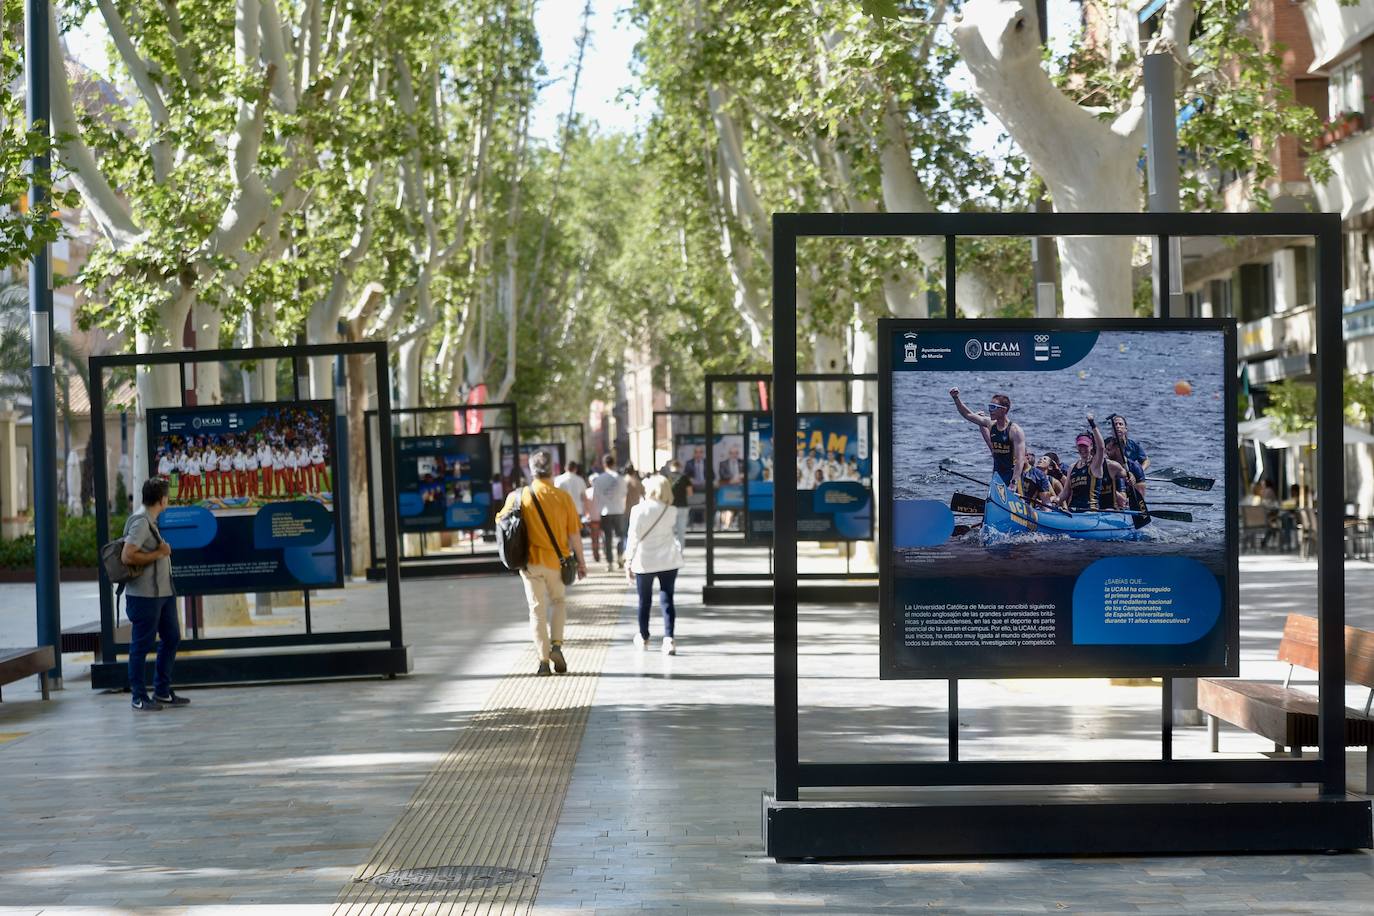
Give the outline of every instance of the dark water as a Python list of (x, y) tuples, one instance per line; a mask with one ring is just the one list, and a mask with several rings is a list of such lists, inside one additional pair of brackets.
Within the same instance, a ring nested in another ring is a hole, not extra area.
[[(947, 504), (955, 491), (984, 497), (993, 462), (978, 428), (960, 417), (947, 390), (956, 385), (969, 409), (984, 413), (991, 394), (1006, 393), (1012, 400), (1011, 418), (1022, 427), (1028, 447), (1038, 455), (1054, 450), (1066, 466), (1076, 460), (1074, 436), (1087, 430), (1086, 417), (1091, 411), (1105, 432), (1107, 415), (1121, 412), (1129, 422), (1130, 436), (1144, 447), (1151, 461), (1150, 477), (1186, 475), (1214, 478), (1217, 484), (1207, 493), (1156, 481), (1149, 483), (1150, 501), (1178, 500), (1210, 503), (1206, 506), (1156, 506), (1194, 514), (1193, 524), (1154, 520), (1134, 542), (1097, 542), (1037, 534), (998, 539), (984, 536), (979, 528), (936, 549), (941, 562), (932, 567), (926, 550), (895, 550), (898, 569), (909, 575), (950, 574), (947, 563), (969, 572), (1007, 566), (1044, 564), (1046, 572), (1070, 574), (1105, 556), (1188, 555), (1221, 573), (1225, 558), (1224, 471), (1227, 438), (1224, 431), (1224, 359), (1221, 334), (1189, 332), (1130, 332), (1102, 332), (1092, 353), (1071, 369), (1057, 372), (894, 372), (893, 482), (895, 499), (935, 499)], [(939, 471), (941, 464), (984, 482), (980, 485)], [(1182, 379), (1192, 385), (1192, 395), (1176, 395), (1175, 384)]]

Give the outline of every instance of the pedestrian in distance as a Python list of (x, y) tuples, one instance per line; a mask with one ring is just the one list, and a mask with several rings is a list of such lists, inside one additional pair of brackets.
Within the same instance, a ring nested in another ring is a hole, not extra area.
[(682, 545), (676, 534), (676, 518), (679, 512), (673, 505), (673, 487), (666, 477), (657, 474), (645, 482), (645, 498), (630, 512), (626, 550), (628, 561), (626, 565), (627, 577), (638, 589), (638, 628), (634, 643), (643, 650), (649, 647), (649, 621), (655, 578), (659, 583), (663, 621), (662, 652), (667, 655), (676, 654), (674, 589), (678, 571), (683, 564)]
[[(161, 537), (156, 523), (168, 504), (168, 485), (155, 477), (144, 482), (141, 495), (142, 507), (126, 519), (121, 562), (139, 572), (126, 583), (126, 614), (132, 624), (128, 656), (128, 678), (134, 710), (155, 711), (170, 706), (186, 706), (190, 701), (174, 693), (171, 684), (173, 666), (180, 636), (171, 576), (171, 548)], [(153, 696), (148, 695), (145, 682), (146, 656), (158, 640)]]
[(529, 460), (533, 481), (529, 487), (522, 487), (509, 494), (499, 517), (510, 514), (518, 502), (528, 542), (528, 562), (520, 574), (526, 597), (533, 640), (539, 659), (537, 676), (566, 672), (568, 667), (562, 648), (566, 617), (566, 590), (560, 570), (560, 554), (570, 550), (577, 561), (577, 579), (584, 579), (587, 573), (581, 537), (581, 521), (574, 502), (568, 494), (554, 485), (552, 478), (552, 456), (542, 449), (534, 452)]
[(616, 470), (617, 463), (614, 454), (607, 454), (603, 460), (603, 471), (592, 479), (593, 516), (599, 518), (607, 567), (607, 571), (614, 571), (617, 565), (616, 557), (619, 553), (619, 565), (624, 566), (625, 535), (624, 528), (627, 487), (625, 478)]
[(689, 501), (693, 491), (691, 477), (683, 472), (681, 464), (676, 458), (668, 462), (666, 476), (671, 485), (675, 512), (674, 526), (676, 539), (685, 552), (685, 538), (690, 514)]
[(627, 516), (644, 496), (644, 484), (638, 472), (632, 464), (626, 464), (623, 474), (626, 484), (626, 501), (625, 512)]

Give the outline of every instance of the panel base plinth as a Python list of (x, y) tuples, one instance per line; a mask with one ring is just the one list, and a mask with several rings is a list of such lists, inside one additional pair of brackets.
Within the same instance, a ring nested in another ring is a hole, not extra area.
[(779, 802), (766, 791), (761, 804), (765, 853), (776, 859), (829, 859), (867, 857), (965, 857), (1063, 855), (1107, 855), (1349, 850), (1373, 847), (1371, 801), (1351, 795), (1323, 796), (1316, 787), (1214, 785), (1210, 786), (1099, 786), (1036, 788), (1034, 792), (972, 789), (939, 789), (903, 791), (898, 801), (828, 799)]
[[(444, 577), (456, 577), (501, 574), (510, 574), (498, 558), (493, 556), (468, 559), (438, 559), (415, 562), (402, 562), (399, 569), (401, 579), (414, 579)], [(366, 570), (367, 581), (386, 581), (386, 566), (369, 566)]]
[[(178, 656), (173, 671), (173, 687), (217, 684), (393, 676), (409, 674), (412, 667), (409, 648), (384, 646), (350, 648), (329, 646), (314, 650), (249, 654), (241, 651), (212, 654), (187, 654)], [(124, 689), (128, 687), (128, 661), (96, 662), (91, 668), (91, 686), (97, 690)], [(154, 661), (150, 654), (144, 681), (151, 687), (154, 674)]]
[[(798, 588), (798, 600), (803, 603), (830, 604), (861, 603), (876, 603), (879, 599), (879, 590), (877, 584), (801, 584)], [(702, 592), (702, 603), (710, 605), (771, 606), (774, 602), (773, 585), (724, 584), (704, 586)]]

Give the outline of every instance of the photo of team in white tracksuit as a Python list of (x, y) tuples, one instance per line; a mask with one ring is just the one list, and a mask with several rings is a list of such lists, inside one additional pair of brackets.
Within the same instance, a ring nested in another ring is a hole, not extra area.
[(156, 466), (158, 476), (169, 483), (169, 502), (175, 505), (218, 504), (226, 508), (244, 508), (263, 503), (302, 499), (332, 502), (333, 485), (330, 468), (330, 445), (324, 423), (316, 412), (304, 408), (286, 407), (272, 410), (250, 428), (239, 432), (164, 436), (158, 444)]

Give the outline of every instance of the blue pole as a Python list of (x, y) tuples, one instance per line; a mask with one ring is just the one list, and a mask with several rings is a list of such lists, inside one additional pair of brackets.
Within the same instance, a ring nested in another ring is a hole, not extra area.
[[(29, 274), (31, 347), (31, 370), (34, 465), (34, 498), (37, 619), (38, 645), (52, 645), (56, 663), (49, 676), (61, 685), (59, 548), (56, 466), (56, 414), (53, 370), (51, 266), (46, 242), (34, 254)], [(30, 129), (38, 128), (47, 134), (50, 117), (48, 0), (26, 0), (26, 30), (27, 122)], [(47, 213), (49, 195), (45, 187), (51, 173), (50, 159), (42, 152), (31, 160), (30, 205), (32, 214)]]

